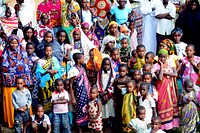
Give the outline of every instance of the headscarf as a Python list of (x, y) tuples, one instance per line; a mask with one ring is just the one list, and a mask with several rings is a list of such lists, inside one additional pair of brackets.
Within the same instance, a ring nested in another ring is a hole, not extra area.
[(106, 47), (106, 44), (109, 42), (114, 40), (115, 42), (115, 47), (116, 45), (116, 41), (115, 37), (108, 35), (103, 39), (101, 46), (101, 53), (103, 53)]
[(167, 55), (168, 57), (168, 51), (164, 49), (160, 49), (158, 52), (158, 55), (163, 54)]
[(169, 55), (171, 55), (175, 53), (175, 49), (174, 42), (172, 40), (168, 39), (163, 39), (165, 40), (162, 40), (160, 44), (163, 44), (168, 46), (169, 48)]
[(123, 25), (120, 27), (120, 31), (121, 33), (125, 31), (129, 31), (130, 30), (126, 27), (128, 26)]
[(173, 29), (171, 33), (171, 35), (175, 34), (176, 33), (180, 34), (182, 37), (183, 33), (183, 31), (179, 28), (177, 27)]
[(111, 21), (108, 26), (109, 27), (115, 24), (116, 25), (118, 26), (118, 23), (114, 21)]
[(90, 27), (89, 23), (87, 22), (83, 22), (81, 25), (81, 27)]

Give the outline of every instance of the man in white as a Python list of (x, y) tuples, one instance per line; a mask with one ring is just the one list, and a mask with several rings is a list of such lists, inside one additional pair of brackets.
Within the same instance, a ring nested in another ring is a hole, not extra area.
[(140, 9), (141, 13), (143, 16), (143, 22), (142, 29), (143, 37), (142, 41), (143, 45), (145, 45), (147, 51), (151, 51), (155, 53), (156, 55), (156, 45), (157, 47), (156, 42), (157, 44), (156, 39), (156, 24), (155, 13), (155, 9), (156, 5), (158, 5), (160, 1), (161, 0), (140, 0)]
[[(158, 19), (157, 24), (157, 30), (156, 34), (157, 40), (157, 49), (161, 41), (165, 39), (170, 38), (171, 31), (173, 30), (174, 26), (173, 22), (171, 21), (175, 18), (176, 12), (176, 8), (174, 4), (168, 0), (162, 0), (157, 6), (156, 4), (155, 13), (155, 17)], [(157, 50), (158, 52), (158, 49)]]

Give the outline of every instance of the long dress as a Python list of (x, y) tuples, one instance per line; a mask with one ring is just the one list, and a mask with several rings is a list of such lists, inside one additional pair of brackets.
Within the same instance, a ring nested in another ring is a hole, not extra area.
[(153, 1), (145, 0), (141, 0), (140, 3), (140, 9), (141, 13), (143, 16), (143, 22), (142, 26), (143, 32), (142, 30), (143, 35), (142, 44), (145, 45), (147, 51), (151, 51), (155, 53), (156, 53), (156, 48), (157, 44), (156, 39), (156, 26), (157, 28), (156, 24), (155, 11), (152, 11), (152, 8), (155, 8), (155, 5), (158, 3), (157, 0), (151, 0)]

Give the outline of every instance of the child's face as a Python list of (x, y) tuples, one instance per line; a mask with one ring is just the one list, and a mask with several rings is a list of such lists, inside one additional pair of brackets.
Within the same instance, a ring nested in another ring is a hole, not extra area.
[(71, 81), (67, 80), (65, 82), (65, 90), (68, 91), (69, 91), (70, 87), (69, 88), (70, 82)]
[(11, 15), (11, 10), (9, 9), (7, 9), (5, 13), (5, 15), (8, 19)]
[(53, 37), (51, 33), (47, 33), (45, 37), (44, 37), (46, 42), (48, 43), (52, 42), (53, 38)]
[(18, 46), (19, 45), (17, 40), (15, 39), (10, 43), (10, 46), (14, 51)]
[(111, 62), (108, 60), (106, 60), (102, 63), (104, 63), (103, 66), (103, 70), (107, 71), (111, 69)]
[(119, 73), (121, 77), (125, 77), (127, 73), (127, 68), (125, 67), (120, 67), (119, 69)]
[(43, 117), (44, 113), (44, 108), (42, 107), (38, 107), (40, 108), (37, 108), (36, 114), (39, 118), (40, 119)]
[(126, 31), (121, 32), (126, 36), (130, 35), (129, 34), (129, 31), (128, 30)]
[(32, 55), (34, 53), (35, 49), (33, 45), (28, 45), (26, 48), (26, 50), (28, 54), (28, 55)]
[(122, 47), (123, 48), (127, 48), (128, 44), (128, 39), (122, 39), (121, 43)]
[(136, 50), (133, 50), (132, 52), (132, 56), (135, 57), (139, 56), (138, 55)]
[(28, 29), (26, 33), (26, 34), (30, 39), (32, 37), (33, 33), (32, 29)]
[(181, 37), (182, 37), (180, 33), (177, 32), (173, 34), (173, 38), (175, 42), (175, 43), (179, 43), (181, 39)]
[(135, 23), (134, 22), (130, 22), (129, 27), (130, 29), (134, 29)]
[(148, 92), (149, 91), (147, 86), (140, 86), (140, 92), (141, 96), (147, 96)]
[(90, 60), (94, 60), (94, 54), (93, 50), (91, 50), (89, 56)]
[(145, 119), (146, 111), (144, 110), (140, 110), (138, 113), (138, 117), (140, 120), (144, 120)]
[(43, 15), (41, 18), (42, 25), (43, 24), (45, 25), (48, 24), (48, 20), (49, 20), (47, 15)]
[(109, 49), (111, 49), (115, 47), (115, 40), (111, 40), (113, 41), (109, 41), (106, 45), (106, 48)]
[(152, 55), (148, 54), (146, 54), (145, 57), (145, 62), (149, 64), (153, 63), (154, 59), (154, 57)]
[(90, 97), (91, 99), (95, 99), (98, 95), (98, 91), (97, 88), (95, 89), (91, 89), (90, 93)]
[(135, 87), (136, 86), (132, 83), (130, 82), (126, 84), (127, 90), (129, 93), (134, 91)]
[(187, 46), (186, 49), (186, 51), (185, 51), (187, 55), (187, 57), (192, 57), (194, 55), (195, 51), (193, 47), (191, 46)]
[(147, 65), (149, 66), (144, 66), (143, 68), (143, 72), (151, 72), (151, 66)]
[(22, 88), (23, 90), (24, 84), (24, 80), (22, 79), (17, 79), (16, 83), (17, 89), (21, 90)]
[(120, 54), (119, 56), (119, 51), (117, 50), (115, 51), (113, 51), (111, 55), (112, 60), (115, 61), (115, 62), (119, 60)]
[(80, 59), (78, 59), (79, 62), (82, 66), (84, 63), (84, 55), (81, 55)]
[(191, 92), (193, 89), (193, 84), (187, 84), (186, 83), (185, 88), (187, 92)]
[(167, 55), (165, 54), (160, 54), (158, 57), (160, 61), (164, 64), (165, 63), (167, 59)]
[(74, 41), (76, 41), (80, 40), (81, 36), (81, 33), (78, 31), (74, 31), (73, 33)]
[(137, 69), (134, 73), (134, 75), (133, 75), (135, 80), (138, 81), (140, 81), (141, 77), (141, 75), (139, 71)]
[(159, 130), (161, 123), (159, 120), (152, 120), (152, 127), (154, 131), (155, 129), (155, 131)]
[(66, 34), (64, 32), (60, 32), (59, 36), (58, 37), (58, 38), (61, 43), (65, 43), (64, 42), (66, 38)]
[(144, 47), (142, 47), (138, 49), (137, 52), (139, 58), (144, 58), (145, 54), (146, 51)]
[(169, 47), (168, 46), (164, 44), (160, 44), (159, 46), (159, 50), (162, 49), (164, 49), (168, 51), (169, 49)]
[(71, 17), (72, 19), (76, 19), (76, 14), (75, 13), (71, 13)]
[(82, 26), (82, 29), (85, 34), (87, 34), (90, 29), (90, 27), (88, 26)]
[(46, 47), (44, 51), (46, 57), (48, 58), (52, 56), (52, 47)]
[(114, 24), (110, 26), (109, 29), (109, 30), (112, 35), (116, 34), (116, 33), (118, 30), (118, 26)]
[(151, 83), (152, 79), (153, 78), (149, 75), (146, 75), (143, 77), (143, 81), (147, 83)]
[(62, 81), (60, 81), (56, 83), (55, 87), (58, 92), (60, 92), (64, 89), (64, 85)]

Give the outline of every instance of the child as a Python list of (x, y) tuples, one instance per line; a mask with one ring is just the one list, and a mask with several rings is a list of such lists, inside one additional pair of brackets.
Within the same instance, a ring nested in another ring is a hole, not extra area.
[(136, 49), (138, 56), (136, 59), (137, 61), (138, 62), (134, 64), (134, 68), (140, 70), (143, 66), (145, 63), (145, 55), (146, 51), (145, 46), (140, 44), (141, 45), (138, 45)]
[(51, 99), (53, 106), (53, 133), (58, 133), (62, 129), (63, 132), (66, 132), (71, 133), (69, 122), (68, 109), (69, 111), (68, 106), (69, 96), (67, 91), (65, 90), (64, 89), (64, 80), (60, 78), (55, 80), (55, 86), (56, 90), (52, 93), (52, 99)]
[(133, 76), (133, 80), (135, 80), (136, 84), (137, 96), (140, 96), (140, 84), (142, 83), (142, 79), (141, 72), (138, 70), (134, 70)]
[(187, 44), (183, 42), (181, 42), (181, 40), (183, 33), (181, 29), (177, 27), (176, 28), (172, 30), (171, 34), (174, 42), (175, 43), (176, 55), (179, 56), (180, 60), (181, 59), (186, 56), (186, 52), (185, 51)]
[(97, 75), (97, 87), (100, 94), (100, 98), (102, 103), (102, 118), (104, 122), (105, 126), (106, 124), (112, 126), (109, 128), (114, 128), (114, 123), (111, 119), (115, 117), (114, 100), (114, 89), (112, 85), (113, 85), (114, 79), (114, 71), (113, 71), (111, 66), (111, 62), (109, 58), (104, 58), (102, 62), (101, 68)]
[(146, 133), (147, 131), (147, 123), (145, 119), (146, 115), (146, 112), (145, 107), (141, 106), (139, 106), (136, 108), (136, 112), (137, 118), (133, 119), (131, 119), (130, 124), (129, 122), (128, 126), (133, 132), (142, 133)]
[(118, 48), (114, 48), (112, 49), (111, 50), (111, 58), (112, 68), (116, 74), (116, 77), (120, 76), (119, 75), (119, 68), (121, 60), (120, 57), (119, 49)]
[(187, 79), (185, 82), (184, 87), (185, 88), (180, 96), (180, 103), (182, 103), (183, 107), (181, 112), (182, 116), (181, 114), (182, 117), (180, 127), (181, 125), (181, 132), (188, 133), (192, 132), (196, 132), (197, 126), (198, 126), (197, 123), (199, 122), (199, 118), (197, 109), (197, 105), (195, 104), (198, 104), (193, 86), (194, 85), (192, 80), (191, 79)]
[(130, 48), (128, 48), (129, 41), (128, 38), (125, 37), (121, 39), (121, 46), (122, 46), (120, 50), (120, 57), (122, 62), (127, 63), (129, 59), (130, 55)]
[(90, 102), (88, 104), (88, 109), (89, 119), (88, 128), (92, 129), (91, 130), (91, 133), (96, 132), (103, 133), (102, 128), (103, 128), (102, 117), (102, 105), (100, 100), (98, 100), (98, 97), (97, 99), (99, 93), (98, 90), (98, 88), (96, 87), (92, 87), (90, 91)]
[(109, 35), (114, 37), (116, 41), (116, 46), (117, 48), (121, 48), (120, 42), (119, 37), (120, 39), (120, 32), (118, 30), (118, 23), (114, 22), (116, 21), (111, 21), (109, 24), (108, 28), (109, 30)]
[(140, 88), (140, 92), (141, 96), (139, 100), (139, 104), (140, 106), (144, 106), (146, 111), (146, 116), (145, 118), (147, 122), (147, 124), (150, 124), (151, 122), (152, 116), (156, 116), (156, 105), (154, 100), (151, 96), (151, 95), (148, 94), (149, 90), (149, 84), (144, 82), (145, 83), (141, 83)]
[(153, 117), (151, 121), (152, 125), (152, 127), (148, 129), (147, 133), (166, 133), (164, 131), (160, 129), (161, 123), (161, 119), (158, 117)]
[(31, 95), (29, 90), (24, 88), (25, 82), (23, 77), (17, 77), (16, 80), (16, 84), (17, 88), (12, 94), (12, 103), (14, 107), (15, 111), (14, 109), (14, 115), (15, 127), (14, 125), (15, 130), (17, 133), (21, 133), (22, 131), (22, 122), (24, 127), (25, 126), (29, 120), (30, 118), (30, 107), (32, 102)]
[(127, 126), (128, 122), (129, 124), (132, 118), (135, 119), (136, 117), (136, 111), (137, 99), (135, 93), (136, 95), (135, 91), (136, 93), (135, 85), (135, 81), (133, 80), (130, 81), (130, 79), (126, 84), (127, 93), (124, 95), (122, 109), (122, 118), (123, 132), (129, 132), (130, 130)]
[(147, 52), (145, 56), (145, 63), (147, 63), (151, 65), (153, 69), (154, 58), (155, 56), (153, 52)]
[(131, 56), (132, 56), (130, 60), (128, 62), (129, 73), (127, 74), (131, 77), (133, 74), (134, 70), (134, 66), (137, 62), (136, 58), (137, 58), (138, 55), (137, 54), (136, 50), (134, 50), (131, 52)]
[(120, 28), (121, 35), (119, 36), (122, 37), (129, 37), (129, 30), (126, 25), (122, 25)]
[(131, 30), (130, 33), (130, 41), (131, 51), (135, 50), (138, 45), (137, 36), (137, 32), (135, 28), (134, 29), (135, 25), (135, 21), (134, 20), (130, 20), (129, 23), (129, 29)]
[(120, 64), (119, 69), (119, 75), (120, 75), (119, 77), (115, 79), (113, 87), (114, 85), (115, 89), (114, 87), (115, 95), (115, 99), (116, 109), (115, 107), (116, 113), (116, 120), (118, 125), (117, 126), (118, 130), (117, 128), (117, 131), (121, 131), (122, 133), (122, 124), (121, 126), (122, 119), (121, 112), (123, 100), (123, 98), (126, 93), (126, 84), (130, 79), (131, 81), (130, 77), (127, 76), (128, 70), (128, 68), (126, 64)]
[(40, 104), (39, 103), (36, 107), (36, 113), (32, 116), (31, 117), (29, 121), (25, 127), (24, 128), (24, 132), (26, 132), (26, 128), (31, 124), (31, 129), (32, 127), (33, 132), (40, 132), (47, 133), (51, 133), (51, 125), (50, 120), (48, 116), (49, 115), (44, 114), (44, 107)]
[(144, 82), (145, 82), (149, 84), (149, 90), (148, 95), (149, 93), (156, 102), (158, 99), (158, 91), (157, 93), (156, 88), (152, 83), (152, 74), (149, 72), (144, 72), (143, 75), (143, 79), (142, 77), (143, 81)]
[(147, 72), (151, 73), (152, 77), (152, 82), (154, 85), (157, 79), (156, 75), (153, 70), (153, 66), (149, 64), (145, 64), (141, 70), (141, 72), (142, 76), (145, 72)]

